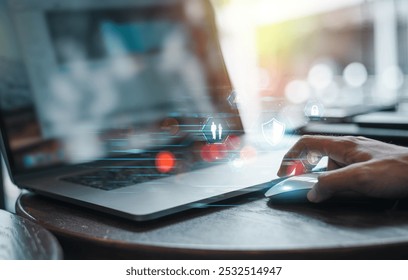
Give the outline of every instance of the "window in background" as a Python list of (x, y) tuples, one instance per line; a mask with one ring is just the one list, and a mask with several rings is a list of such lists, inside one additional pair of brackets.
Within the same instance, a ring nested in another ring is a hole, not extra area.
[(345, 108), (363, 105), (388, 105), (403, 101), (406, 94), (406, 77), (408, 73), (407, 42), (407, 28), (408, 2), (401, 0), (372, 0), (329, 1), (319, 0), (310, 1), (238, 0), (213, 0), (218, 16), (225, 56), (233, 82), (242, 96), (242, 108), (247, 111), (249, 124), (263, 119), (258, 114), (282, 115), (288, 126), (296, 127), (306, 122), (305, 111), (311, 101), (324, 108), (337, 107)]

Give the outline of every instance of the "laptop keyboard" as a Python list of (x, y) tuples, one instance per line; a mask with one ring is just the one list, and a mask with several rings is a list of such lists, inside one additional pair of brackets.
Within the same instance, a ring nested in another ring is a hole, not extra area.
[(168, 174), (161, 174), (157, 172), (154, 168), (108, 168), (104, 169), (100, 169), (95, 171), (62, 178), (62, 180), (68, 182), (78, 184), (108, 191), (133, 185), (145, 182), (162, 178), (169, 176)]

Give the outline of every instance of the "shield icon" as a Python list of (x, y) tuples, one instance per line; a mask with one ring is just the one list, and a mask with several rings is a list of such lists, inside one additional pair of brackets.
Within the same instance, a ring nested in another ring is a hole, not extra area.
[(285, 128), (286, 128), (284, 123), (280, 122), (274, 118), (273, 119), (263, 124), (262, 125), (262, 130), (263, 136), (266, 142), (267, 142), (271, 145), (274, 146), (280, 143), (285, 133)]

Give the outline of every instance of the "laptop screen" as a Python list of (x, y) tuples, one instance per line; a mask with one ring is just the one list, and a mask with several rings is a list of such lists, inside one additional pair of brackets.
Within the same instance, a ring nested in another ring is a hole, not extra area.
[[(82, 163), (159, 151), (181, 149), (200, 154), (206, 145), (223, 144), (231, 136), (243, 133), (240, 119), (233, 100), (236, 96), (230, 83), (219, 46), (212, 9), (207, 1), (157, 0), (79, 0), (67, 1), (45, 0), (19, 0), (14, 1), (0, 0), (0, 104), (2, 119), (2, 134), (13, 171), (18, 173), (61, 165)], [(194, 161), (207, 160), (198, 155)]]

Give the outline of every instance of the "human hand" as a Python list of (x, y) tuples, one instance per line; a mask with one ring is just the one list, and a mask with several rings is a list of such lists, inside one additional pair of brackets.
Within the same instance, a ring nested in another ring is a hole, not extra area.
[[(309, 163), (306, 158), (312, 154), (318, 155), (319, 159), (324, 156), (328, 156), (328, 171), (322, 174), (318, 177), (318, 181), (308, 194), (309, 201), (317, 203), (328, 199), (340, 193), (348, 192), (352, 191), (366, 196), (380, 198), (402, 198), (408, 196), (408, 148), (394, 145), (362, 137), (303, 136), (288, 152), (284, 157), (280, 168), (278, 172), (278, 176), (285, 176), (291, 174), (295, 167), (302, 166), (301, 173), (309, 172), (319, 161)], [(299, 169), (295, 172), (299, 175)]]

